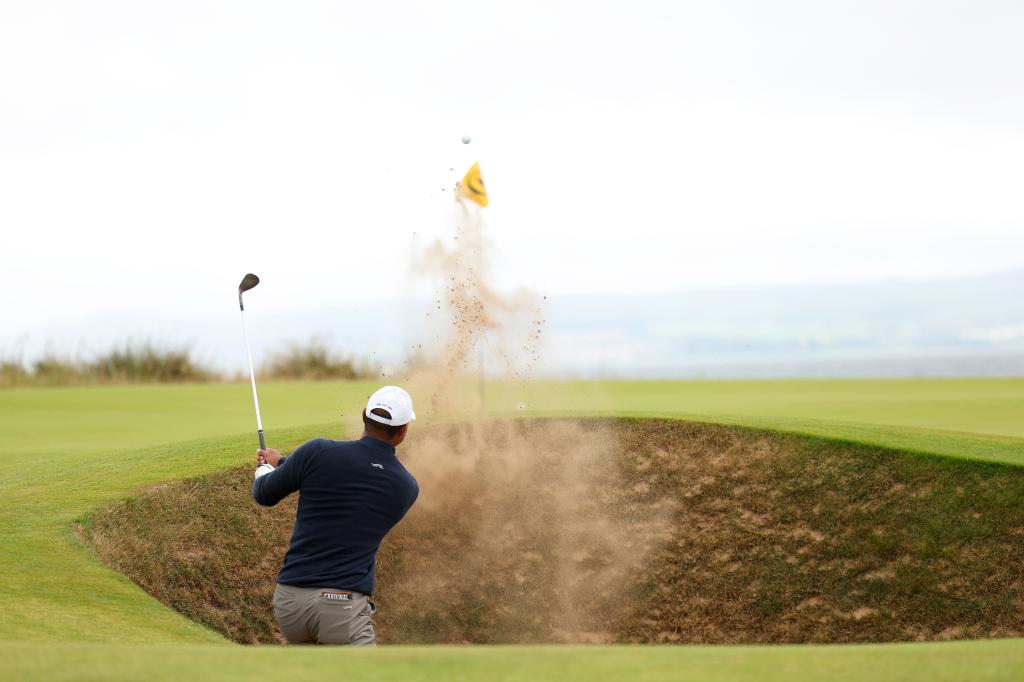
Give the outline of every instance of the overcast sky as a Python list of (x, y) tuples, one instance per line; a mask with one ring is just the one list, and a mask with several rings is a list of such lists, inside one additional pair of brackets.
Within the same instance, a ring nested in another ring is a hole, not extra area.
[(6, 334), (43, 325), (155, 309), (170, 315), (233, 315), (234, 287), (248, 269), (262, 275), (259, 304), (267, 312), (393, 299), (407, 291), (410, 246), (450, 234), (452, 184), (478, 158), (492, 198), (485, 221), (498, 250), (498, 277), (503, 287), (528, 286), (546, 293), (665, 291), (723, 286), (932, 277), (999, 270), (1024, 265), (1024, 4), (1017, 2), (607, 2), (423, 3), (277, 2), (59, 2), (7, 0), (0, 5), (0, 225), (4, 255), (0, 276)]

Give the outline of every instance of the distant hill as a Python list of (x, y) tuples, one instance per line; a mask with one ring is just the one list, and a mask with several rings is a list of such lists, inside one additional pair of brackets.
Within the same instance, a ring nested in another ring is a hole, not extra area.
[(557, 356), (548, 359), (559, 367), (590, 373), (619, 374), (619, 368), (629, 367), (631, 374), (651, 375), (726, 376), (749, 374), (760, 376), (859, 374), (1023, 374), (1024, 366), (1024, 269), (987, 276), (919, 282), (885, 282), (852, 285), (800, 286), (701, 291), (645, 296), (566, 297), (554, 299), (549, 315)]
[[(1024, 375), (1024, 269), (983, 276), (929, 281), (892, 281), (863, 284), (722, 289), (645, 295), (590, 295), (548, 296), (542, 373), (555, 375), (633, 377), (909, 376)], [(372, 356), (386, 363), (398, 363), (413, 347), (433, 340), (427, 302), (407, 302), (387, 307), (304, 310), (277, 316), (251, 314), (248, 320), (257, 358), (290, 341), (319, 336), (356, 357)], [(0, 337), (0, 353), (19, 354), (28, 361), (48, 348), (85, 355), (126, 339), (192, 344), (201, 360), (229, 370), (245, 366), (237, 313), (228, 309), (217, 319), (105, 318), (72, 327), (58, 325)]]

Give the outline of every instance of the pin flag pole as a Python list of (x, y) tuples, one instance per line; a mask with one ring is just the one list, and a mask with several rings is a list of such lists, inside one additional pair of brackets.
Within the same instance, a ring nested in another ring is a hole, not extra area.
[[(461, 183), (457, 184), (457, 196), (461, 199), (470, 201), (482, 208), (487, 206), (489, 202), (484, 182), (479, 167), (479, 162), (475, 162), (466, 173)], [(486, 330), (484, 328), (478, 338), (478, 384), (480, 407), (481, 413), (484, 409), (486, 369), (486, 350), (484, 344), (484, 334)], [(483, 250), (482, 219), (478, 224), (477, 265), (477, 274), (478, 282), (482, 281), (484, 261)]]

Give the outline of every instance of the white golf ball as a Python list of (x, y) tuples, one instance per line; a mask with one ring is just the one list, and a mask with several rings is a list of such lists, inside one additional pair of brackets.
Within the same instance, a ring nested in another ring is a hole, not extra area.
[(522, 402), (521, 402), (517, 404), (517, 409), (520, 410), (525, 410), (526, 408), (526, 404)]
[(471, 141), (471, 137), (467, 135), (464, 135), (461, 140), (463, 144), (469, 144)]

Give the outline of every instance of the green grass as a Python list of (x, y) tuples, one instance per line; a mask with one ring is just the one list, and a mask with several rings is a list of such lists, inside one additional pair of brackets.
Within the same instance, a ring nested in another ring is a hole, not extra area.
[[(0, 531), (0, 587), (1, 679), (87, 677), (91, 662), (103, 661), (96, 678), (138, 678), (141, 665), (149, 678), (194, 669), (221, 680), (262, 660), (279, 674), (318, 676), (316, 671), (338, 673), (338, 661), (372, 673), (372, 679), (406, 679), (411, 669), (439, 679), (534, 679), (563, 677), (606, 665), (621, 677), (663, 676), (668, 671), (708, 671), (705, 680), (734, 669), (737, 680), (763, 666), (780, 679), (792, 679), (798, 669), (808, 679), (863, 679), (875, 670), (874, 679), (965, 679), (959, 665), (969, 665), (972, 679), (1009, 679), (1024, 666), (1024, 642), (1014, 640), (946, 645), (875, 647), (852, 650), (814, 647), (777, 649), (640, 648), (587, 650), (584, 656), (571, 649), (400, 649), (372, 653), (234, 649), (226, 646), (174, 648), (167, 643), (224, 643), (219, 636), (164, 608), (128, 581), (108, 570), (82, 548), (72, 530), (73, 523), (93, 510), (150, 484), (216, 471), (251, 459), (255, 444), (248, 387), (244, 384), (208, 384), (0, 390), (0, 492), (8, 507)], [(488, 411), (514, 413), (516, 402), (526, 402), (528, 413), (671, 415), (785, 430), (949, 456), (1024, 464), (1024, 379), (932, 381), (604, 382), (491, 386), (488, 390)], [(353, 431), (360, 403), (374, 386), (368, 383), (268, 383), (260, 386), (269, 443), (287, 447), (317, 433)], [(153, 647), (122, 647), (124, 643), (161, 644)], [(867, 661), (885, 661), (873, 670)]]
[(516, 396), (522, 396), (530, 409), (544, 412), (679, 417), (719, 423), (743, 425), (794, 432), (899, 449), (1024, 465), (1024, 379), (984, 379), (976, 380), (836, 380), (637, 382), (537, 383), (518, 390), (511, 386), (491, 391), (488, 408), (511, 412)]
[[(709, 421), (762, 426), (942, 454), (977, 457), (1024, 463), (1019, 445), (1024, 436), (1024, 379), (982, 379), (978, 380), (909, 380), (614, 382), (543, 382), (489, 386), (486, 405), (489, 411), (515, 413), (516, 403), (525, 402), (528, 413), (669, 415), (694, 417)], [(16, 389), (0, 391), (0, 427), (4, 427), (3, 444), (20, 452), (53, 452), (121, 449), (240, 432), (254, 428), (248, 384), (203, 384), (199, 385), (135, 385), (49, 389)], [(376, 384), (364, 382), (266, 382), (259, 387), (268, 434), (280, 427), (335, 421), (346, 412), (348, 428), (355, 428), (359, 398), (371, 392)]]
[(803, 679), (824, 682), (878, 680), (914, 682), (980, 682), (1021, 679), (1024, 668), (1024, 648), (1015, 640), (889, 645), (741, 647), (679, 646), (626, 647), (539, 646), (525, 647), (389, 647), (370, 650), (327, 648), (296, 648), (144, 645), (132, 647), (82, 644), (0, 643), (0, 673), (7, 679), (126, 681), (196, 680), (290, 682), (333, 679), (399, 682), (408, 680), (445, 681), (485, 680), (491, 682), (546, 680), (602, 682), (673, 680), (680, 682), (790, 682)]

